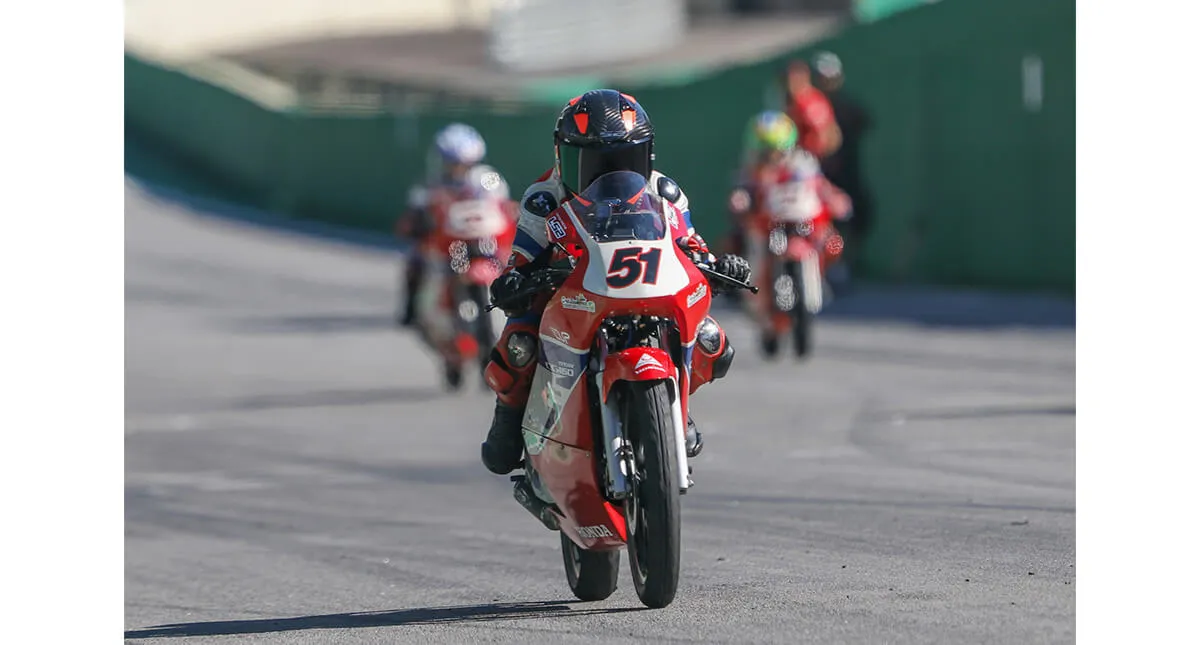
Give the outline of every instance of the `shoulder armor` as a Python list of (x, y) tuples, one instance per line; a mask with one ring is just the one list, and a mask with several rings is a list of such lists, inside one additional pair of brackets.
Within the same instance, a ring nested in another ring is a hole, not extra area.
[(672, 203), (676, 203), (681, 198), (682, 192), (677, 183), (668, 177), (664, 176), (660, 176), (657, 181), (657, 191), (658, 195), (666, 199)]
[(524, 210), (532, 215), (544, 218), (554, 211), (558, 206), (558, 201), (554, 195), (550, 192), (545, 190), (538, 190), (527, 195), (522, 204)]

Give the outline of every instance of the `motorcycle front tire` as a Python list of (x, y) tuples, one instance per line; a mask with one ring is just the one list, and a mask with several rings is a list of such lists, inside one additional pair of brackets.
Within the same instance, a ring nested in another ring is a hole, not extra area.
[(636, 592), (643, 604), (650, 608), (664, 608), (672, 602), (678, 589), (681, 547), (680, 479), (677, 470), (676, 434), (671, 411), (671, 381), (628, 382), (622, 391), (626, 432), (635, 449), (636, 467), (641, 476), (634, 493), (625, 503), (630, 566)]

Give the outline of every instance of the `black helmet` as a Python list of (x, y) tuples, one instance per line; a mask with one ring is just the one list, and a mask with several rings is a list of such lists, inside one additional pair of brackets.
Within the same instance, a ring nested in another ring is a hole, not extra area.
[(647, 114), (634, 97), (611, 89), (599, 89), (589, 91), (569, 101), (560, 113), (555, 130), (556, 167), (563, 182), (571, 192), (581, 191), (599, 176), (612, 171), (625, 170), (637, 172), (649, 180), (653, 167), (653, 127)]

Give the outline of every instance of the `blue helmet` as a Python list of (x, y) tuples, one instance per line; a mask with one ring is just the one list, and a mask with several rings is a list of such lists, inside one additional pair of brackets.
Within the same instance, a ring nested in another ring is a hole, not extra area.
[(434, 146), (444, 162), (469, 165), (477, 164), (483, 159), (486, 153), (486, 145), (480, 133), (470, 126), (460, 123), (454, 123), (444, 128), (438, 132), (435, 138)]

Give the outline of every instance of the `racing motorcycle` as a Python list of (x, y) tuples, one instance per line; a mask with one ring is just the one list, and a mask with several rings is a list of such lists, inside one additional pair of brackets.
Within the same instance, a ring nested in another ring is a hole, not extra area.
[(603, 175), (546, 219), (550, 253), (538, 258), (518, 298), (549, 296), (539, 327), (540, 351), (522, 429), (525, 445), (524, 474), (514, 476), (514, 498), (549, 529), (558, 532), (568, 586), (580, 600), (604, 600), (616, 590), (622, 548), (627, 550), (635, 591), (644, 605), (658, 609), (671, 603), (677, 591), (680, 560), (680, 497), (693, 485), (684, 442), (689, 396), (701, 384), (726, 373), (733, 355), (719, 326), (708, 316), (714, 279), (757, 292), (756, 288), (692, 262), (673, 242), (686, 233), (677, 208), (647, 191), (646, 179), (636, 172), (620, 171)]
[(833, 218), (844, 219), (849, 216), (849, 200), (821, 176), (811, 179), (783, 182), (763, 187), (760, 191), (761, 207), (750, 219), (751, 236), (757, 243), (748, 244), (751, 264), (769, 278), (771, 286), (767, 294), (751, 304), (762, 328), (760, 340), (763, 353), (770, 359), (778, 355), (780, 338), (790, 335), (795, 356), (802, 357), (809, 354), (812, 342), (814, 317), (823, 309), (826, 269), (840, 257), (845, 243), (832, 224)]
[(475, 362), (481, 372), (486, 365), (488, 353), (496, 341), (496, 327), (503, 324), (489, 309), (488, 287), (508, 262), (516, 232), (516, 211), (513, 202), (489, 194), (487, 190), (477, 187), (441, 191), (431, 203), (435, 229), (423, 249), (428, 258), (428, 266), (437, 267), (423, 286), (418, 312), (419, 329), (424, 339), (437, 353), (442, 363), (445, 385), (453, 391), (462, 388), (464, 367)]

